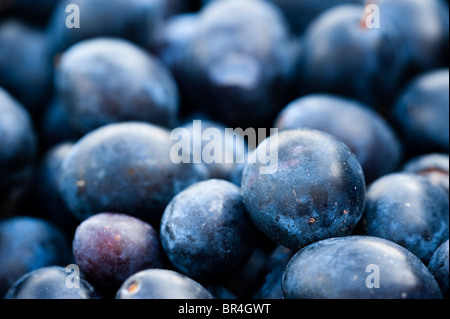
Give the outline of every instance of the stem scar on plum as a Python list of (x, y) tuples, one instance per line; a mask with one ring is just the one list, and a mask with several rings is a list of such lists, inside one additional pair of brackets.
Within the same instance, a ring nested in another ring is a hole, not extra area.
[(127, 290), (130, 293), (137, 293), (135, 292), (139, 291), (140, 286), (138, 282), (134, 281), (132, 282), (128, 285)]

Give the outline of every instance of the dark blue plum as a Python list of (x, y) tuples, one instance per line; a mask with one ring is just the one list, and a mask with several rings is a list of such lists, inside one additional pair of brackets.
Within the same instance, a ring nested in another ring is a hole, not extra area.
[[(318, 240), (333, 237), (343, 236), (351, 234), (362, 216), (365, 199), (366, 184), (363, 171), (356, 157), (345, 144), (330, 134), (321, 131), (308, 129), (298, 129), (285, 131), (272, 135), (260, 144), (250, 156), (242, 177), (242, 193), (244, 204), (254, 224), (268, 237), (277, 243), (292, 249), (297, 249)], [(266, 160), (267, 149), (271, 154), (268, 166)]]
[(426, 177), (432, 184), (437, 185), (443, 188), (449, 194), (449, 154), (439, 153), (432, 153), (430, 154), (426, 154), (415, 157), (406, 162), (402, 167), (402, 171), (407, 172), (414, 173)]
[(426, 264), (435, 251), (449, 236), (449, 197), (441, 188), (430, 183), (426, 178), (410, 173), (401, 172), (386, 175), (373, 182), (368, 188), (366, 196), (366, 207), (361, 223), (363, 230), (362, 234), (372, 236), (384, 238), (394, 242), (406, 248), (419, 257)]
[(439, 285), (444, 298), (449, 299), (449, 240), (447, 239), (435, 252), (430, 260), (429, 265), (428, 263), (428, 268), (435, 278)]
[(8, 91), (18, 100), (34, 115), (38, 116), (51, 98), (52, 92), (53, 70), (54, 72), (52, 57), (48, 47), (47, 39), (44, 32), (39, 29), (34, 28), (16, 19), (9, 19), (2, 21), (0, 19), (0, 85)]
[(367, 236), (349, 236), (347, 237), (326, 239), (312, 244), (298, 251), (287, 265), (283, 275), (282, 284), (284, 299), (442, 299), (438, 284), (428, 269), (416, 256), (406, 249), (388, 240)]
[(203, 120), (196, 120), (186, 123), (179, 128), (186, 129), (189, 137), (185, 141), (191, 148), (193, 154), (200, 156), (204, 154), (208, 156), (202, 156), (202, 162), (209, 168), (209, 177), (218, 179), (231, 180), (237, 165), (244, 164), (247, 157), (248, 147), (244, 136), (238, 131), (226, 127), (221, 123), (213, 121)]
[(54, 99), (46, 108), (39, 123), (40, 123), (39, 129), (40, 143), (41, 149), (47, 150), (61, 143), (78, 140), (83, 134), (82, 134), (70, 124), (71, 119), (67, 110), (58, 99)]
[(448, 4), (441, 0), (381, 0), (376, 2), (380, 9), (380, 15), (389, 19), (394, 23), (400, 32), (403, 38), (403, 47), (407, 52), (408, 70), (409, 76), (434, 68), (440, 67), (446, 64), (447, 57), (449, 46), (449, 25)]
[[(71, 280), (71, 270), (66, 271), (66, 268), (59, 266), (50, 266), (37, 269), (26, 274), (19, 278), (10, 288), (5, 296), (5, 299), (101, 299), (101, 295), (84, 277), (81, 272), (76, 280), (76, 283), (79, 287), (67, 285), (67, 281)], [(75, 281), (70, 283), (75, 285)]]
[[(85, 40), (100, 37), (116, 37), (126, 39), (144, 47), (152, 47), (155, 43), (163, 23), (166, 12), (165, 1), (145, 0), (64, 0), (55, 8), (50, 19), (47, 31), (48, 36), (51, 40), (52, 51), (56, 54), (63, 52), (76, 43)], [(66, 12), (67, 5), (75, 4), (79, 7), (80, 15), (80, 28), (67, 28), (66, 21), (71, 13)]]
[(127, 278), (139, 271), (150, 268), (163, 268), (165, 260), (157, 232), (150, 224), (129, 215), (117, 213), (99, 213), (83, 221), (77, 228), (73, 240), (73, 253), (77, 264), (88, 280), (102, 288), (116, 291)]
[(402, 148), (395, 132), (384, 118), (370, 107), (355, 100), (328, 94), (313, 94), (304, 96), (293, 101), (282, 110), (275, 121), (275, 127), (281, 130), (290, 130), (300, 128), (307, 128), (320, 130), (333, 135), (345, 143), (356, 156), (363, 169), (367, 184), (379, 177), (397, 169), (402, 159)]
[(65, 52), (56, 68), (55, 80), (56, 84), (56, 92), (68, 114), (72, 126), (81, 133), (86, 133), (105, 124), (127, 121), (141, 121), (153, 123), (160, 126), (171, 127), (175, 125), (178, 114), (178, 88), (172, 76), (165, 66), (154, 56), (127, 40), (115, 38), (96, 38), (78, 43)]
[(256, 245), (256, 229), (248, 217), (243, 204), (239, 187), (225, 180), (211, 179), (192, 185), (176, 195), (166, 208), (161, 220), (160, 234), (162, 245), (169, 259), (176, 269), (190, 277), (199, 280), (221, 279), (230, 274), (244, 264), (250, 256)]
[(283, 299), (282, 283), (282, 279), (285, 268), (288, 263), (296, 252), (297, 251), (279, 245), (271, 254), (267, 263), (265, 270), (264, 278), (263, 282), (261, 286), (254, 295), (255, 299)]
[(23, 182), (31, 176), (37, 156), (38, 141), (33, 122), (28, 111), (15, 99), (6, 91), (0, 86), (0, 177), (0, 195), (14, 186)]
[(147, 123), (135, 122), (126, 122), (107, 125), (91, 132), (77, 142), (63, 161), (59, 187), (63, 200), (69, 208), (78, 218), (82, 220), (96, 213), (107, 212), (123, 212), (157, 224), (166, 206), (174, 196), (186, 187), (208, 177), (208, 170), (203, 164), (187, 163), (176, 164), (171, 158), (170, 153), (174, 142), (170, 140), (170, 135), (168, 130)]
[(180, 273), (171, 270), (163, 269), (147, 269), (139, 272), (131, 276), (125, 281), (117, 292), (116, 299), (214, 299), (210, 292), (200, 284), (194, 280)]
[(61, 166), (64, 159), (71, 149), (73, 145), (73, 142), (65, 142), (56, 145), (43, 154), (42, 158), (33, 178), (33, 186), (38, 205), (42, 208), (42, 212), (45, 216), (47, 218), (69, 233), (73, 233), (79, 221), (69, 209), (62, 199), (59, 190), (59, 179), (61, 175)]
[(0, 220), (0, 297), (4, 295), (11, 285), (22, 276), (27, 273), (42, 267), (57, 265), (62, 266), (66, 266), (71, 263), (72, 258), (70, 245), (66, 236), (60, 229), (53, 224), (45, 220), (38, 218), (26, 216), (22, 216)]
[(181, 91), (185, 93), (187, 102), (209, 113), (212, 119), (234, 127), (262, 127), (271, 122), (274, 115), (289, 100), (291, 82), (295, 72), (294, 67), (296, 50), (283, 14), (276, 6), (261, 0), (242, 1), (238, 0), (215, 1), (202, 9), (199, 13), (197, 30), (186, 51), (179, 70), (182, 74), (179, 78)]
[(432, 152), (444, 152), (448, 153), (449, 149), (449, 68), (444, 68), (425, 72), (413, 78), (401, 91), (392, 110), (392, 119), (410, 156), (420, 154)]
[(366, 7), (355, 5), (340, 5), (327, 10), (314, 19), (304, 34), (298, 66), (299, 82), (299, 90), (301, 94), (325, 92), (350, 97), (365, 103), (378, 110), (382, 110), (391, 103), (401, 83), (405, 70), (405, 53), (401, 50), (403, 42), (400, 33), (389, 19), (383, 16), (381, 28), (372, 28), (368, 26), (364, 17)]

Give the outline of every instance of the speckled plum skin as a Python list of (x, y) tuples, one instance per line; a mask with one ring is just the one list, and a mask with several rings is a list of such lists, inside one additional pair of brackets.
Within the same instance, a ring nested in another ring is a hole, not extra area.
[[(343, 142), (322, 131), (306, 129), (282, 131), (277, 136), (277, 141), (271, 142), (273, 135), (261, 143), (251, 155), (243, 173), (241, 189), (244, 203), (250, 217), (254, 223), (261, 231), (275, 242), (292, 249), (297, 249), (318, 240), (333, 237), (350, 235), (359, 221), (363, 212), (366, 188), (364, 175), (361, 166), (354, 155)], [(259, 160), (260, 156), (259, 152), (264, 152), (263, 143), (269, 143), (270, 151), (278, 150), (278, 167), (267, 174), (261, 174), (260, 168), (266, 165)]]
[(78, 280), (79, 287), (71, 287), (65, 284), (68, 278), (71, 273), (66, 271), (65, 267), (57, 266), (50, 266), (37, 269), (24, 275), (15, 282), (10, 288), (5, 296), (5, 299), (99, 299), (102, 297), (92, 284), (85, 280), (83, 273), (80, 273), (79, 282)]
[[(326, 239), (312, 244), (298, 251), (287, 265), (283, 275), (282, 284), (284, 298), (289, 299), (442, 299), (438, 284), (428, 269), (416, 256), (406, 249), (390, 241), (376, 237), (364, 236), (348, 236), (346, 237)], [(371, 276), (376, 276), (373, 265), (377, 266), (379, 271), (379, 288), (368, 286), (367, 281), (375, 285), (375, 280)]]
[(439, 285), (444, 298), (449, 299), (449, 240), (447, 239), (435, 252), (430, 260), (429, 265), (428, 263), (428, 268), (433, 275), (437, 281)]
[(248, 217), (243, 204), (239, 187), (228, 181), (216, 179), (211, 179), (193, 185), (178, 194), (168, 205), (161, 220), (161, 227), (160, 232), (162, 245), (168, 257), (174, 266), (181, 272), (195, 279), (201, 279), (205, 280), (222, 278), (243, 265), (250, 256), (256, 244), (256, 229)]
[(208, 172), (203, 164), (195, 164), (185, 163), (175, 164), (171, 161), (170, 154), (172, 143), (168, 130), (147, 123), (133, 122), (125, 122), (105, 126), (91, 132), (77, 142), (66, 156), (62, 164), (59, 188), (63, 199), (69, 208), (81, 221), (94, 214), (107, 211), (112, 212), (124, 212), (153, 223), (158, 224), (165, 207), (169, 203), (173, 196), (186, 187), (208, 177)]
[(164, 259), (159, 239), (159, 235), (151, 225), (131, 216), (115, 213), (101, 213), (87, 219), (78, 226), (73, 239), (73, 251), (76, 263), (89, 279), (102, 287), (117, 289), (128, 277), (137, 272), (149, 268), (161, 268), (164, 264)]
[(449, 236), (449, 201), (448, 196), (443, 189), (432, 184), (424, 177), (409, 173), (393, 173), (381, 177), (371, 184), (367, 191), (365, 211), (360, 225), (363, 229), (362, 234), (384, 238), (393, 241), (409, 250), (427, 264), (433, 253)]
[(171, 270), (163, 269), (149, 269), (138, 272), (127, 279), (121, 286), (116, 295), (116, 299), (214, 299), (210, 292), (200, 284), (192, 279), (180, 273)]
[(232, 127), (264, 127), (285, 103), (291, 93), (290, 88), (295, 70), (295, 48), (286, 19), (280, 9), (267, 1), (249, 1), (231, 0), (229, 1), (216, 1), (205, 7), (199, 12), (196, 31), (178, 68), (181, 89), (185, 94), (188, 102), (207, 112), (215, 120), (221, 121)]

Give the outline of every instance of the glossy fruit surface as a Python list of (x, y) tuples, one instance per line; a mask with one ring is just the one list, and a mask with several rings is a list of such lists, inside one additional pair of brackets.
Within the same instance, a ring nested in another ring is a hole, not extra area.
[[(271, 136), (258, 146), (251, 156), (242, 176), (242, 197), (250, 218), (263, 233), (276, 242), (293, 249), (300, 248), (317, 240), (351, 234), (362, 215), (365, 201), (365, 180), (363, 171), (355, 156), (344, 143), (332, 136), (321, 131), (306, 129), (299, 129), (280, 132)], [(277, 151), (278, 161), (265, 164), (264, 153)]]
[(282, 284), (284, 297), (288, 299), (383, 299), (442, 299), (438, 284), (427, 268), (417, 257), (407, 250), (387, 240), (373, 237), (359, 236), (350, 236), (348, 237), (327, 239), (308, 246), (296, 253), (287, 266), (284, 273)]

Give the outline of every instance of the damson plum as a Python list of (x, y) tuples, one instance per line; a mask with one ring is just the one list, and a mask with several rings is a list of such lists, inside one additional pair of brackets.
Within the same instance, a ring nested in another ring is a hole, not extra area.
[(33, 122), (28, 111), (15, 99), (6, 91), (0, 87), (0, 182), (0, 195), (5, 191), (29, 178), (32, 173), (37, 154), (38, 141)]
[(449, 154), (439, 153), (433, 153), (431, 154), (426, 154), (415, 157), (406, 162), (402, 168), (402, 171), (407, 172), (414, 173), (426, 177), (432, 184), (437, 185), (443, 188), (449, 194), (449, 174), (450, 170), (449, 165)]
[(171, 270), (163, 269), (147, 269), (139, 272), (131, 276), (125, 281), (117, 292), (116, 299), (214, 299), (210, 292), (200, 284), (192, 279), (180, 273)]
[[(129, 40), (143, 47), (151, 47), (154, 45), (164, 19), (166, 12), (164, 5), (166, 1), (154, 0), (63, 0), (54, 10), (50, 19), (47, 32), (51, 42), (52, 51), (56, 54), (63, 52), (76, 43), (88, 39), (100, 37), (117, 37)], [(72, 4), (78, 5), (79, 11), (79, 28), (66, 26), (66, 21), (74, 11), (66, 12), (67, 7)]]
[(73, 251), (76, 262), (80, 269), (90, 281), (103, 288), (115, 290), (130, 276), (139, 271), (149, 268), (162, 268), (164, 264), (164, 259), (159, 239), (159, 235), (151, 225), (131, 216), (117, 213), (101, 213), (87, 219), (78, 226), (73, 239)]
[(54, 71), (51, 53), (48, 47), (48, 40), (45, 34), (42, 30), (35, 28), (19, 20), (11, 18), (12, 19), (0, 20), (0, 86), (4, 87), (10, 93), (34, 115), (39, 115), (50, 99), (52, 94), (53, 74)]
[(277, 111), (285, 103), (290, 93), (290, 84), (294, 73), (295, 49), (284, 16), (277, 7), (261, 0), (242, 1), (238, 0), (226, 0), (211, 3), (199, 12), (197, 31), (186, 50), (182, 63), (183, 69), (178, 69), (184, 74), (179, 78), (186, 79), (179, 83), (181, 90), (185, 92), (187, 101), (210, 114), (213, 120), (217, 120), (232, 126), (259, 127), (270, 122)]
[[(286, 130), (272, 135), (260, 144), (250, 156), (242, 177), (242, 191), (243, 201), (251, 219), (260, 230), (275, 242), (292, 249), (298, 249), (317, 240), (351, 234), (362, 215), (365, 201), (366, 184), (363, 171), (356, 157), (343, 142), (329, 134), (321, 131), (308, 129)], [(268, 152), (278, 154), (267, 161), (264, 155)]]
[(432, 152), (449, 152), (449, 68), (442, 68), (428, 71), (417, 76), (410, 80), (402, 89), (391, 112), (392, 119), (399, 133), (403, 143), (410, 156), (420, 154)]
[(408, 68), (409, 76), (429, 70), (433, 68), (441, 67), (446, 64), (449, 47), (449, 25), (448, 4), (441, 0), (430, 0), (426, 1), (418, 0), (377, 0), (380, 12), (380, 16), (390, 19), (396, 26), (402, 35), (403, 39), (401, 50), (406, 50), (407, 54)]
[(365, 18), (365, 7), (356, 5), (340, 5), (327, 10), (321, 14), (310, 24), (303, 37), (302, 46), (298, 67), (299, 81), (299, 92), (303, 94), (323, 92), (341, 95), (356, 99), (378, 110), (383, 109), (392, 102), (403, 77), (406, 65), (405, 54), (401, 49), (403, 45), (401, 35), (393, 23), (385, 16), (382, 20), (382, 28), (370, 27)]
[(161, 220), (160, 234), (163, 248), (172, 264), (181, 272), (192, 278), (200, 280), (220, 279), (231, 273), (244, 264), (251, 254), (256, 245), (256, 229), (248, 217), (243, 204), (239, 187), (225, 180), (211, 179), (190, 186), (175, 196), (166, 208)]
[(449, 240), (447, 239), (433, 254), (428, 265), (428, 268), (433, 275), (437, 281), (441, 289), (442, 294), (445, 298), (449, 298)]
[(432, 184), (424, 177), (409, 173), (393, 173), (384, 176), (373, 182), (368, 188), (366, 196), (366, 207), (361, 223), (363, 230), (362, 234), (384, 238), (403, 246), (412, 252), (426, 264), (440, 244), (449, 237), (449, 199), (447, 194), (439, 187)]
[(69, 244), (68, 239), (62, 231), (52, 223), (39, 218), (24, 216), (0, 220), (0, 296), (3, 297), (6, 292), (14, 282), (27, 273), (42, 267), (57, 265), (65, 266), (71, 263), (71, 248)]
[(123, 39), (111, 38), (97, 38), (78, 43), (63, 54), (56, 70), (56, 90), (63, 106), (67, 110), (71, 125), (83, 134), (106, 124), (133, 120), (149, 122), (166, 127), (172, 127), (176, 123), (178, 112), (178, 89), (170, 73), (162, 63), (155, 57), (134, 44)]
[(208, 177), (208, 170), (203, 164), (187, 163), (175, 164), (171, 159), (170, 154), (173, 143), (168, 130), (147, 123), (137, 122), (123, 122), (104, 126), (91, 132), (76, 142), (65, 158), (62, 164), (59, 188), (63, 200), (76, 217), (82, 220), (96, 213), (107, 212), (123, 212), (157, 224), (166, 206), (174, 196), (186, 187)]
[(289, 299), (441, 299), (442, 295), (436, 281), (428, 269), (416, 256), (406, 249), (390, 241), (380, 238), (365, 236), (349, 236), (338, 238), (330, 238), (312, 244), (298, 251), (287, 265), (283, 275), (282, 284), (284, 298)]
[(43, 267), (25, 274), (12, 285), (5, 296), (5, 299), (100, 299), (100, 293), (84, 278), (83, 274), (80, 273), (78, 278), (72, 280), (70, 271), (66, 273), (66, 268), (58, 266)]
[(391, 172), (397, 169), (402, 159), (402, 146), (395, 132), (387, 122), (375, 111), (368, 106), (355, 100), (328, 94), (313, 94), (304, 96), (293, 101), (280, 112), (274, 125), (280, 130), (287, 130), (301, 128), (307, 128), (320, 130), (330, 133), (345, 143), (356, 156), (363, 169), (367, 184), (380, 176)]

